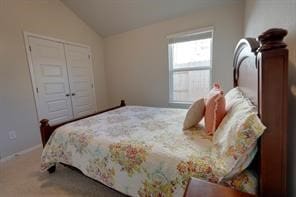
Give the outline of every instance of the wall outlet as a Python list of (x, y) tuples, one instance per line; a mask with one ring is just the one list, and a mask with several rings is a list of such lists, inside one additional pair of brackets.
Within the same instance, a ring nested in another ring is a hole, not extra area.
[(16, 138), (16, 132), (13, 130), (12, 130), (8, 132), (9, 138), (11, 140), (17, 139)]

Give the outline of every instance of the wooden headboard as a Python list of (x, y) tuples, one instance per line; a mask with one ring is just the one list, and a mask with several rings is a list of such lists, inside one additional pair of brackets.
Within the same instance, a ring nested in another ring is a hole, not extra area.
[(286, 171), (287, 153), (286, 149), (287, 121), (288, 61), (288, 54), (287, 45), (283, 42), (283, 38), (287, 35), (287, 31), (283, 29), (271, 29), (261, 34), (257, 39), (251, 38), (247, 38), (240, 40), (235, 50), (234, 65), (234, 87), (239, 86), (246, 96), (250, 98), (254, 104), (258, 107), (258, 114), (264, 124), (267, 128), (260, 140), (259, 145), (259, 153), (257, 159), (258, 163), (259, 187), (259, 196), (286, 196)]

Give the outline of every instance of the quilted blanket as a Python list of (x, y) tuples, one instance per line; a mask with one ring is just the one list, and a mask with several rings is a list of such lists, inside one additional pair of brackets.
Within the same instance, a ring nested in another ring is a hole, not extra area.
[[(75, 167), (82, 171), (85, 175), (101, 182), (102, 183), (123, 193), (132, 196), (182, 196), (184, 192), (190, 177), (195, 177), (213, 182), (219, 182), (215, 174), (217, 160), (211, 156), (211, 150), (212, 146), (211, 137), (207, 135), (202, 126), (188, 130), (184, 133), (182, 129), (183, 121), (186, 114), (186, 110), (180, 109), (158, 108), (135, 106), (128, 106), (111, 111), (74, 122), (70, 123), (58, 128), (53, 134), (49, 140), (43, 151), (41, 159), (41, 170), (44, 171), (57, 163), (64, 163)], [(256, 189), (256, 179), (250, 172), (246, 171), (231, 180), (222, 183), (237, 189), (251, 193), (255, 193)]]

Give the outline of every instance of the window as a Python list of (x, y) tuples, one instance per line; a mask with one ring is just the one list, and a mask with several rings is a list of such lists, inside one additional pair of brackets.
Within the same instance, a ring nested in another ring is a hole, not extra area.
[(206, 95), (210, 88), (211, 81), (212, 57), (212, 45), (213, 29), (208, 29), (206, 30), (180, 34), (173, 36), (168, 37), (169, 42), (168, 46), (169, 50), (169, 61), (170, 83), (170, 103), (191, 103), (198, 98)]

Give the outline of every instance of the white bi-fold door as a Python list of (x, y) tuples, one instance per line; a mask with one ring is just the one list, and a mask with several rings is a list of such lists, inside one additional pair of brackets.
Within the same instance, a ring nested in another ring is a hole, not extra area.
[(73, 117), (72, 107), (70, 95), (70, 88), (68, 78), (67, 70), (66, 61), (64, 53), (64, 44), (31, 37), (29, 39), (31, 54), (35, 86), (36, 86), (36, 98), (38, 111), (39, 115), (39, 119), (48, 118), (52, 124), (66, 121), (72, 119)]
[(65, 44), (65, 52), (66, 56), (69, 79), (71, 91), (71, 95), (73, 107), (73, 111), (74, 117), (79, 117), (94, 113), (95, 111), (95, 95), (92, 74), (92, 64), (90, 56), (90, 51), (86, 48)]
[(57, 41), (56, 41), (30, 36), (28, 38), (30, 65), (32, 80), (34, 88), (35, 97), (39, 120), (46, 118), (50, 121), (51, 124), (56, 124), (70, 120), (74, 118), (78, 118), (95, 112), (96, 108), (94, 88), (93, 80), (92, 63), (90, 55), (90, 49), (86, 47), (72, 45)]

